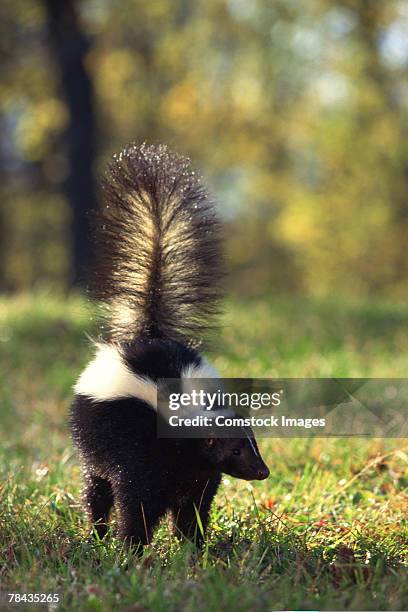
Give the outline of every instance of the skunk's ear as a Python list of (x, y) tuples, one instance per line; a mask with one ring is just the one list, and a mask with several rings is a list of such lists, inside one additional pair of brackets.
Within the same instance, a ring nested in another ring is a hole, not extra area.
[(216, 442), (216, 441), (215, 437), (209, 437), (204, 440), (205, 445), (209, 448), (214, 447)]

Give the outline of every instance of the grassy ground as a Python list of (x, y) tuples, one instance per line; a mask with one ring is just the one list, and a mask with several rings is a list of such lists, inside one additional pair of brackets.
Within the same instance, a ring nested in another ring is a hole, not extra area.
[[(100, 544), (89, 541), (80, 502), (80, 473), (67, 428), (67, 416), (72, 384), (90, 354), (84, 330), (89, 330), (88, 315), (81, 299), (55, 301), (45, 297), (16, 299), (0, 302), (0, 586), (1, 592), (60, 593), (62, 610), (220, 610), (408, 610), (407, 440), (262, 440), (260, 445), (272, 473), (268, 481), (250, 484), (225, 478), (214, 505), (207, 549), (197, 558), (189, 546), (170, 539), (168, 523), (164, 522), (142, 560), (129, 559), (114, 536)], [(408, 307), (278, 300), (229, 304), (214, 363), (225, 376), (405, 376), (408, 371)]]

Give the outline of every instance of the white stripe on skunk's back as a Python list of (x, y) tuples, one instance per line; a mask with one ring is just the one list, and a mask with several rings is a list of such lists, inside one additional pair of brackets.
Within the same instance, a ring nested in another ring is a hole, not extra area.
[(180, 376), (184, 379), (219, 379), (219, 373), (206, 358), (201, 358), (201, 362), (198, 364), (193, 363), (184, 368)]
[(120, 349), (115, 345), (98, 343), (95, 357), (88, 365), (82, 373), (74, 387), (74, 393), (88, 397), (98, 402), (107, 401), (129, 397), (135, 397), (149, 404), (155, 409), (157, 408), (157, 385), (150, 379), (136, 374), (130, 370), (124, 361)]

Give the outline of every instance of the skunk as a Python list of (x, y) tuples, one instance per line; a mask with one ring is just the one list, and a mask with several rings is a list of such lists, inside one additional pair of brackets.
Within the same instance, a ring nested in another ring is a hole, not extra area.
[(170, 439), (157, 437), (157, 392), (161, 379), (210, 378), (218, 375), (197, 350), (203, 343), (221, 295), (223, 268), (221, 228), (211, 201), (199, 177), (191, 169), (189, 159), (171, 152), (165, 145), (151, 146), (129, 145), (113, 159), (103, 183), (103, 202), (95, 222), (97, 260), (91, 287), (93, 296), (104, 304), (107, 333), (103, 341), (96, 343), (96, 354), (77, 380), (71, 414), (72, 437), (79, 451), (83, 470), (85, 511), (99, 538), (106, 534), (110, 511), (115, 506), (119, 537), (139, 550), (151, 541), (153, 529), (168, 510), (173, 514), (175, 533), (201, 544), (206, 530), (210, 506), (219, 485), (222, 473), (245, 479), (265, 479), (270, 473), (261, 457), (252, 431), (242, 431), (242, 438)]

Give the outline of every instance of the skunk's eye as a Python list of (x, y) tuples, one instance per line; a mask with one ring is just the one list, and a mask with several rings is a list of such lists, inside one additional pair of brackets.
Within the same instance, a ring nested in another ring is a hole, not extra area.
[(233, 449), (233, 454), (237, 456), (239, 456), (241, 453), (240, 449), (236, 448)]

